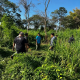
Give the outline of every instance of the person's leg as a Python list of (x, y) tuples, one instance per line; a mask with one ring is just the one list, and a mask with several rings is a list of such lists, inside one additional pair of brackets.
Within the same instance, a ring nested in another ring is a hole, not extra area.
[(38, 49), (38, 45), (36, 45), (36, 51)]
[(37, 43), (37, 51), (39, 49), (39, 45)]
[(50, 50), (53, 51), (53, 47), (52, 46)]
[(40, 49), (40, 44), (38, 44), (38, 49)]
[(9, 56), (11, 57), (12, 60), (15, 55), (16, 54), (20, 52), (18, 51), (16, 51), (13, 55)]

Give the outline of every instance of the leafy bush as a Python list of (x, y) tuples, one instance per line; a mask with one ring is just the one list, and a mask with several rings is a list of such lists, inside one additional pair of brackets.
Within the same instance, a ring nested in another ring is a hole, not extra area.
[[(75, 30), (66, 29), (63, 33), (63, 31), (61, 31), (57, 33), (58, 37), (57, 39), (57, 43), (54, 49), (54, 51), (48, 51), (48, 45), (46, 44), (45, 46), (41, 45), (41, 50), (37, 51), (33, 50), (32, 52), (28, 52), (23, 54), (16, 54), (13, 59), (12, 61), (10, 58), (5, 58), (7, 56), (4, 56), (4, 60), (3, 62), (3, 58), (0, 58), (0, 76), (2, 80), (4, 79), (5, 80), (79, 80), (80, 78), (80, 37), (79, 39), (80, 34), (80, 30), (75, 29)], [(37, 33), (40, 31), (36, 31), (36, 32), (31, 30), (29, 32), (29, 39), (30, 43), (36, 44), (35, 43), (35, 39), (37, 35)], [(71, 37), (72, 33), (74, 35), (75, 41), (74, 43), (70, 44), (68, 43), (69, 37)], [(48, 33), (48, 37), (50, 41), (50, 34), (55, 31), (52, 30), (46, 33)], [(18, 33), (20, 30), (13, 29)], [(41, 35), (44, 36), (44, 34), (45, 33), (41, 32)], [(2, 52), (8, 54), (10, 53), (11, 54), (10, 52)], [(24, 34), (26, 31), (27, 30), (23, 30)], [(1, 52), (3, 50), (0, 50), (0, 54)], [(8, 36), (3, 36), (6, 37)]]

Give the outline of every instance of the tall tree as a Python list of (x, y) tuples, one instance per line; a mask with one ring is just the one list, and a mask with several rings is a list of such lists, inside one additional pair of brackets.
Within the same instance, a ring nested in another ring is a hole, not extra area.
[(60, 28), (61, 23), (66, 15), (67, 11), (64, 7), (61, 7), (53, 12), (51, 12), (52, 19), (54, 23), (58, 23)]
[(25, 11), (25, 17), (27, 21), (28, 25), (27, 30), (28, 33), (29, 24), (29, 20), (28, 22), (29, 16), (29, 12), (32, 5), (32, 1), (30, 0), (19, 0), (21, 5), (24, 7)]
[(35, 29), (37, 30), (38, 29), (40, 25), (44, 25), (44, 21), (42, 16), (38, 15), (33, 15), (33, 16), (29, 18), (29, 22), (33, 23), (31, 24), (34, 25)]
[[(45, 8), (44, 12), (40, 11), (42, 12), (38, 11), (36, 11), (39, 15), (43, 16), (44, 23), (45, 27), (44, 25), (45, 38), (45, 42), (47, 39), (47, 33), (46, 28), (48, 19), (47, 21), (48, 17), (47, 19), (47, 11), (50, 1), (51, 0), (43, 0), (44, 2), (44, 8)], [(37, 4), (39, 4), (43, 3), (41, 2), (39, 3)], [(38, 1), (39, 1), (40, 0), (38, 0)]]
[[(59, 24), (59, 20), (58, 9), (53, 12), (51, 12), (52, 22), (52, 23), (56, 25), (58, 22)], [(56, 27), (56, 34), (57, 32), (57, 25)]]
[(61, 21), (63, 21), (63, 20), (66, 15), (67, 11), (64, 7), (60, 7), (58, 11), (59, 19), (59, 27), (61, 27)]
[(45, 25), (44, 29), (45, 33), (45, 40), (47, 40), (47, 34), (46, 30), (47, 22), (47, 12), (46, 14), (48, 6), (50, 2), (50, 0), (48, 0), (48, 2), (47, 4), (47, 0), (45, 0)]
[(20, 12), (21, 12), (18, 6), (16, 6), (16, 4), (7, 0), (0, 0), (0, 16), (1, 14), (0, 18), (3, 17), (4, 14), (7, 14), (7, 16), (12, 16), (14, 20), (15, 23), (18, 24), (17, 27), (19, 25), (20, 26), (18, 23), (19, 20), (20, 22), (21, 18)]
[(80, 25), (80, 9), (76, 9), (78, 8), (74, 9), (73, 8), (73, 12), (70, 11), (69, 13), (71, 13), (69, 15), (65, 17), (61, 24), (65, 26), (67, 28), (73, 29), (77, 28), (78, 29)]

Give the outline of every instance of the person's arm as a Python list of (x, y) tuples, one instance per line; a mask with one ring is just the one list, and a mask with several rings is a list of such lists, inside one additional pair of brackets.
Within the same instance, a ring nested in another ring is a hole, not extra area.
[(37, 44), (37, 36), (36, 38), (36, 46)]
[(27, 43), (25, 43), (25, 48), (27, 52)]
[(52, 43), (53, 42), (50, 42), (50, 46), (49, 49), (51, 49)]
[(37, 44), (37, 38), (36, 40), (36, 46)]
[(14, 52), (14, 50), (15, 42), (14, 44), (13, 42), (13, 48), (12, 48)]
[(16, 43), (17, 38), (15, 38), (13, 44), (13, 48), (12, 48), (14, 52), (14, 48)]
[(53, 46), (53, 42), (52, 45), (51, 44), (49, 48), (50, 50)]
[(54, 45), (54, 39), (53, 39), (49, 48), (50, 50)]
[(31, 52), (31, 50), (26, 42), (25, 44), (26, 52), (28, 48)]

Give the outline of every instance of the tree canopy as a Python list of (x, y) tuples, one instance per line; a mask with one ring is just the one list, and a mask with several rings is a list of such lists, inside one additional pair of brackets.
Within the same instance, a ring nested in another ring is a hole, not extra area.
[(66, 16), (61, 24), (65, 26), (67, 28), (73, 29), (78, 28), (79, 28), (80, 24), (80, 9), (76, 8), (75, 10), (74, 8), (72, 13), (70, 10), (70, 14)]

